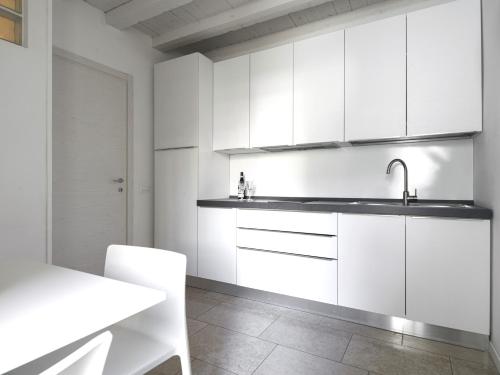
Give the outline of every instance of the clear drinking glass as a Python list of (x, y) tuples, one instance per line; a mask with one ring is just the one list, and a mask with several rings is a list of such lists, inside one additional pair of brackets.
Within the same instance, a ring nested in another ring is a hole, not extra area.
[(247, 181), (247, 191), (248, 201), (252, 201), (252, 197), (256, 196), (255, 195), (255, 192), (256, 188), (254, 183), (252, 182), (254, 181)]

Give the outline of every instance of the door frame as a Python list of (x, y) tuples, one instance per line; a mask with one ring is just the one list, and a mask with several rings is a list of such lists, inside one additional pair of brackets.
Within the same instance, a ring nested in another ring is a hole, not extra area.
[[(133, 76), (102, 64), (55, 46), (53, 46), (53, 55), (111, 75), (125, 81), (127, 90), (127, 115), (126, 138), (126, 171), (125, 180), (127, 196), (125, 204), (126, 216), (125, 218), (126, 222), (126, 244), (131, 244), (133, 241), (132, 235), (133, 231), (133, 202), (134, 198), (133, 191), (133, 164), (133, 88)], [(49, 228), (47, 254), (47, 263), (52, 264), (52, 234), (53, 230), (52, 223), (52, 205), (53, 199), (52, 184), (53, 178), (52, 174), (53, 152), (52, 138), (53, 134), (48, 135), (49, 148), (48, 146), (49, 154), (48, 159), (50, 171), (49, 185), (48, 224)]]

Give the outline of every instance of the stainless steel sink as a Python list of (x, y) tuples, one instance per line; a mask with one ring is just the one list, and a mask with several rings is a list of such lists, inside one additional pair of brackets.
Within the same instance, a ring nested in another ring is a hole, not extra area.
[(417, 202), (413, 202), (415, 203), (410, 203), (409, 206), (425, 207), (440, 208), (473, 208), (474, 206), (466, 204), (458, 203), (433, 203)]
[(348, 204), (355, 205), (361, 205), (380, 206), (402, 206), (402, 202), (397, 202), (389, 201), (385, 202), (365, 201), (353, 201), (355, 202), (351, 202)]

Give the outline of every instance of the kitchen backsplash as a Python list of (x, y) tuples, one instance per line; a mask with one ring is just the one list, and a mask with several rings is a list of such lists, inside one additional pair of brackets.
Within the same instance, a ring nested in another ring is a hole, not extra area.
[(403, 190), (403, 171), (401, 166), (395, 167), (390, 175), (385, 174), (387, 165), (393, 158), (401, 158), (407, 163), (409, 171), (409, 187), (411, 194), (417, 187), (419, 199), (453, 199), (466, 200), (473, 199), (473, 139), (452, 140), (398, 144), (385, 144), (347, 147), (336, 149), (324, 149), (236, 155), (230, 157), (230, 195), (236, 195), (239, 173), (243, 170), (247, 179), (255, 183), (257, 196), (343, 197), (375, 198), (401, 198)]

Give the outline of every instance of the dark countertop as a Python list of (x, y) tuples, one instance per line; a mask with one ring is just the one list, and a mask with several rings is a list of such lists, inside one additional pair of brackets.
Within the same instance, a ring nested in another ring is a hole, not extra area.
[(493, 215), (492, 210), (474, 205), (473, 201), (427, 200), (420, 200), (413, 202), (408, 206), (403, 206), (401, 200), (389, 199), (345, 198), (311, 198), (289, 197), (257, 197), (251, 201), (245, 200), (239, 200), (235, 197), (201, 200), (196, 201), (199, 207), (207, 207), (263, 209), (302, 211), (330, 212), (349, 213), (417, 216), (484, 219), (491, 219)]

